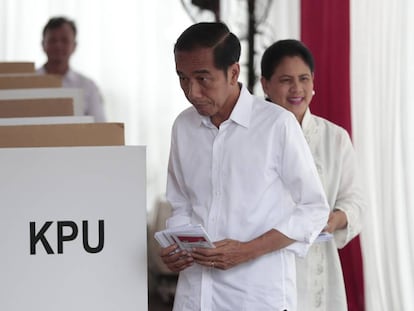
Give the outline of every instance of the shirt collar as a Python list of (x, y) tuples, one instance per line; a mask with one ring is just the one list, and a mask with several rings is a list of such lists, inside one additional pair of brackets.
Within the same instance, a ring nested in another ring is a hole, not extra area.
[(65, 73), (64, 78), (64, 79), (68, 81), (72, 81), (76, 80), (76, 76), (75, 72), (71, 69), (69, 68), (67, 72)]
[[(249, 127), (253, 102), (254, 98), (243, 84), (240, 83), (241, 89), (239, 97), (237, 101), (229, 118), (232, 121), (238, 124), (247, 128)], [(199, 115), (200, 119), (200, 125), (202, 124), (208, 127), (216, 127), (212, 123), (209, 116), (205, 116)]]
[(301, 125), (302, 129), (304, 130), (308, 128), (309, 128), (311, 121), (311, 115), (309, 107), (308, 106), (304, 114)]
[(308, 107), (304, 115), (301, 126), (305, 136), (309, 135), (315, 131), (317, 130), (317, 125), (314, 119), (309, 107)]
[[(70, 81), (76, 80), (76, 75), (74, 71), (70, 68), (69, 68), (67, 72), (62, 77), (63, 80)], [(47, 74), (47, 72), (44, 64), (43, 66), (38, 69), (37, 72), (37, 73), (42, 74)]]
[(238, 124), (244, 127), (248, 128), (250, 124), (251, 115), (254, 98), (253, 96), (244, 85), (241, 84), (241, 91), (235, 107), (234, 107), (229, 119)]

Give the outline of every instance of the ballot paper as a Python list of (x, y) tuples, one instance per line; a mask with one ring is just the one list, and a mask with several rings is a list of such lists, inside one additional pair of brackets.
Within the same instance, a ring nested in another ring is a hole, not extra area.
[(333, 238), (333, 234), (323, 231), (325, 232), (321, 232), (318, 236), (315, 241), (315, 243), (319, 243), (329, 241)]
[(170, 228), (160, 231), (156, 232), (154, 236), (156, 240), (157, 240), (161, 247), (167, 247), (173, 244), (177, 244), (181, 250), (190, 250), (194, 248), (213, 248), (215, 247), (207, 233), (201, 224), (194, 225), (192, 224), (186, 224), (178, 227)]

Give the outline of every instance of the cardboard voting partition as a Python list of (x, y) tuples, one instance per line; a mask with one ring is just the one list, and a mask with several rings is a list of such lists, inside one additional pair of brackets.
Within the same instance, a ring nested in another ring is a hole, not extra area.
[(59, 116), (70, 116), (74, 115), (74, 111), (73, 98), (38, 98), (36, 99), (0, 99), (0, 118), (32, 117)]
[(0, 194), (1, 198), (0, 213), (0, 243), (1, 247), (0, 266), (0, 310), (14, 311), (31, 310), (54, 311), (94, 310), (105, 311), (148, 311), (147, 286), (146, 216), (146, 187), (145, 148), (137, 146), (108, 147), (17, 148), (0, 149)]
[(73, 98), (74, 115), (84, 115), (84, 106), (83, 93), (82, 89), (76, 88), (29, 88), (27, 89), (14, 89), (0, 90), (0, 100), (26, 99), (33, 99), (56, 98)]
[(0, 147), (42, 147), (65, 146), (117, 146), (125, 144), (124, 133), (124, 123), (87, 123), (85, 124), (57, 124), (35, 125), (0, 126)]
[(13, 74), (8, 75), (0, 75), (0, 89), (16, 89), (39, 88), (47, 88), (62, 87), (62, 79), (60, 76), (47, 74), (43, 75), (35, 74), (23, 74), (19, 75)]
[(0, 62), (0, 73), (34, 73), (35, 71), (35, 63), (33, 62)]
[(56, 116), (54, 117), (36, 117), (14, 118), (0, 118), (0, 126), (9, 125), (28, 125), (61, 124), (66, 124), (89, 123), (94, 123), (94, 116)]

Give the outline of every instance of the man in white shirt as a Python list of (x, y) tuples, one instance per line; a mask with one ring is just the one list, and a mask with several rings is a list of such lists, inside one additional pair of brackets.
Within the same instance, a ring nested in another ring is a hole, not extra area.
[(44, 74), (56, 74), (62, 76), (62, 83), (63, 87), (72, 88), (79, 88), (83, 90), (84, 100), (84, 114), (94, 116), (95, 122), (105, 122), (105, 116), (103, 102), (101, 94), (95, 83), (87, 77), (71, 69), (69, 64), (71, 56), (75, 50), (76, 46), (76, 38), (77, 30), (74, 22), (64, 17), (55, 17), (50, 19), (43, 29), (43, 34), (42, 47), (47, 56), (47, 61), (42, 67), (37, 70), (37, 73)]
[(182, 90), (192, 106), (183, 111), (177, 118), (173, 126), (167, 185), (167, 198), (173, 209), (172, 216), (166, 221), (169, 228), (190, 223), (203, 225), (215, 244), (215, 248), (206, 249), (196, 248), (191, 251), (176, 251), (177, 244), (162, 249), (160, 256), (169, 269), (180, 273), (173, 306), (175, 311), (233, 310), (290, 311), (296, 310), (295, 264), (294, 255), (303, 256), (327, 223), (329, 208), (310, 151), (295, 117), (288, 111), (252, 95), (238, 81), (239, 73), (240, 41), (223, 23), (199, 23), (191, 26), (180, 35), (174, 47), (176, 69)]

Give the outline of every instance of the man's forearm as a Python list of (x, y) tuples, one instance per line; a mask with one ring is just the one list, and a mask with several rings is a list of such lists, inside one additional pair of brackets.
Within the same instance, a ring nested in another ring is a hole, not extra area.
[(297, 241), (289, 238), (285, 235), (274, 229), (272, 229), (258, 237), (250, 241), (245, 243), (245, 250), (248, 255), (250, 260), (257, 258), (265, 254), (284, 248), (293, 243)]

